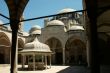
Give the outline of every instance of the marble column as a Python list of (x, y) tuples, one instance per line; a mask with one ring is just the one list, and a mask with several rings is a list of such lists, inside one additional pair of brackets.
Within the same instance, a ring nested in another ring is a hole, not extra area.
[(44, 56), (42, 54), (42, 64), (44, 61)]
[(86, 46), (87, 52), (87, 59), (88, 67), (90, 67), (91, 59), (90, 61), (90, 57), (91, 51), (90, 53), (89, 41), (87, 41), (87, 48)]
[(45, 54), (45, 64), (47, 70), (47, 56)]
[(49, 56), (50, 62), (50, 69), (51, 67), (51, 55)]
[(33, 69), (35, 72), (35, 54), (33, 54)]
[(65, 48), (63, 48), (63, 65), (65, 65)]
[(25, 67), (25, 63), (24, 65), (25, 62), (24, 57), (26, 56), (22, 55), (22, 67), (24, 70)]
[[(16, 59), (15, 57), (16, 61), (16, 71), (17, 73), (17, 69), (18, 61), (18, 39), (17, 37), (16, 48)], [(18, 36), (18, 35), (17, 34), (17, 36)]]

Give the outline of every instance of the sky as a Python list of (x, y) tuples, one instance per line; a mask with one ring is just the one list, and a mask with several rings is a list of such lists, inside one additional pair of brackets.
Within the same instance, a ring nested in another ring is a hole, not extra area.
[[(23, 15), (24, 19), (34, 18), (37, 17), (51, 15), (56, 14), (61, 10), (65, 8), (71, 8), (77, 10), (82, 10), (82, 0), (29, 0), (29, 1), (24, 11)], [(37, 25), (41, 26), (42, 28), (44, 25), (44, 21), (43, 23), (44, 19), (39, 19), (37, 20), (36, 20), (24, 22), (23, 29), (24, 27), (24, 31), (28, 32), (32, 26)], [(9, 17), (9, 14), (8, 9), (4, 1), (5, 0), (0, 0), (0, 13), (4, 14), (5, 16)], [(4, 22), (2, 23), (6, 23), (10, 21), (0, 16), (0, 20)]]

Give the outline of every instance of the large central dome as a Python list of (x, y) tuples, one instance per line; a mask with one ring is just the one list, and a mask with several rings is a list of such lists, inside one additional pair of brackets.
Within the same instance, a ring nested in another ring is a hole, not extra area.
[(70, 8), (66, 8), (61, 10), (57, 13), (66, 13), (76, 11), (76, 10)]

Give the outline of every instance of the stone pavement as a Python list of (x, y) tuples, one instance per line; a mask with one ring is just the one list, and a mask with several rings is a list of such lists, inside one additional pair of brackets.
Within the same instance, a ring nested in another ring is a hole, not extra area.
[[(17, 73), (90, 73), (90, 70), (87, 68), (83, 66), (52, 66), (50, 69), (44, 70), (28, 71), (23, 71), (22, 70), (20, 71), (19, 69)], [(1, 64), (3, 65), (0, 64), (0, 73), (10, 73), (10, 65), (5, 65)], [(101, 69), (101, 73), (110, 73), (110, 66), (102, 66), (100, 67)], [(18, 68), (21, 67), (19, 64)]]
[[(80, 66), (52, 66), (50, 69), (44, 70), (28, 71), (23, 71), (22, 70), (20, 71), (19, 69), (17, 73), (90, 73), (88, 69), (86, 67)], [(9, 69), (10, 71), (10, 66), (8, 65), (0, 65), (0, 73), (10, 73), (10, 72)], [(20, 66), (19, 65), (19, 67), (20, 67)]]

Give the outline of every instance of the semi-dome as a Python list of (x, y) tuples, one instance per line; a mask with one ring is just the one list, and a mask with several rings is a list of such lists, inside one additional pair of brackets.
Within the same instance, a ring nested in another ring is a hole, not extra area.
[(37, 38), (34, 38), (36, 39), (32, 42), (25, 44), (24, 49), (20, 52), (23, 53), (28, 53), (35, 52), (40, 53), (44, 53), (48, 52), (49, 53), (50, 52), (51, 54), (51, 51), (48, 45), (47, 45), (43, 43), (39, 42)]
[(36, 25), (32, 27), (29, 32), (31, 34), (41, 34), (41, 27), (37, 25)]
[(84, 28), (82, 26), (74, 25), (70, 27), (69, 31), (72, 30), (84, 30)]
[(75, 10), (71, 8), (66, 8), (61, 10), (57, 13), (64, 13), (76, 11), (77, 10)]
[(58, 20), (51, 20), (53, 21), (49, 21), (47, 24), (47, 26), (64, 26), (64, 23), (62, 21)]

